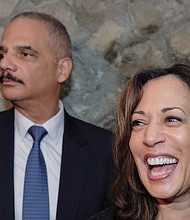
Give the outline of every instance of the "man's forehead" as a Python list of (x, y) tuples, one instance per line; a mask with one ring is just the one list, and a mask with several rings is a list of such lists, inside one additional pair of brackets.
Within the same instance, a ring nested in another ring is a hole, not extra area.
[(4, 33), (11, 30), (15, 30), (19, 29), (20, 32), (35, 32), (35, 30), (41, 32), (47, 32), (47, 29), (45, 23), (43, 21), (32, 18), (24, 17), (19, 17), (10, 22), (7, 26), (4, 31)]
[(39, 41), (43, 39), (43, 41), (48, 40), (49, 38), (49, 34), (46, 27), (45, 27), (44, 23), (38, 20), (29, 18), (17, 18), (11, 22), (5, 29), (2, 35), (1, 41), (5, 39), (12, 38), (14, 38), (15, 41), (19, 39), (28, 40), (26, 39), (33, 40), (31, 39)]

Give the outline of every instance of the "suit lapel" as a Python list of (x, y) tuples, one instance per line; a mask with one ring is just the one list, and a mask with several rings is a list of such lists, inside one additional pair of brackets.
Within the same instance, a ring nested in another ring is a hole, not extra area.
[(0, 115), (0, 219), (6, 219), (13, 220), (14, 218), (14, 187), (13, 174), (14, 152), (14, 111), (12, 108), (11, 110), (4, 112), (3, 111)]
[(87, 174), (89, 159), (88, 155), (83, 146), (86, 144), (86, 140), (81, 133), (79, 128), (78, 128), (74, 118), (70, 117), (66, 112), (65, 114), (65, 129), (63, 141), (63, 151), (62, 158), (61, 173), (59, 193), (58, 203), (57, 218), (55, 219), (60, 220), (65, 219), (74, 220), (77, 214), (77, 210), (78, 210), (82, 192), (83, 190)]

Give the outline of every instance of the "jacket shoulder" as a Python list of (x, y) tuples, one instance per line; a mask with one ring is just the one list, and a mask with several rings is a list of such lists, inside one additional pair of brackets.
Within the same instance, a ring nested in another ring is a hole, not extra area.
[(66, 128), (73, 129), (71, 130), (79, 129), (80, 131), (85, 133), (85, 135), (89, 135), (89, 137), (92, 136), (92, 138), (96, 136), (105, 136), (112, 137), (113, 135), (113, 133), (111, 131), (107, 130), (106, 129), (90, 123), (77, 118), (70, 115), (66, 112), (65, 117), (65, 124)]
[(0, 120), (5, 120), (6, 122), (7, 118), (9, 121), (11, 119), (12, 121), (14, 114), (14, 108), (12, 108), (2, 111), (0, 111)]

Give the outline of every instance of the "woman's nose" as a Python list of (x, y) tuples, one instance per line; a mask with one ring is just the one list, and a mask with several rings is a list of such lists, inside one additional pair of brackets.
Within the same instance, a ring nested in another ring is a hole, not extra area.
[(145, 130), (144, 135), (144, 143), (149, 146), (152, 147), (153, 147), (161, 143), (165, 142), (165, 137), (163, 129), (161, 125), (162, 124), (156, 123), (151, 123), (149, 124), (148, 124)]

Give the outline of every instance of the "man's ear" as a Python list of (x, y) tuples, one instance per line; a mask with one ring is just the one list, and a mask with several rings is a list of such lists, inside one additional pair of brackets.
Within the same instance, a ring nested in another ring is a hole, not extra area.
[(72, 60), (68, 57), (64, 58), (62, 58), (62, 59), (58, 61), (58, 76), (57, 78), (59, 83), (64, 83), (62, 82), (66, 81), (70, 74), (72, 69)]

